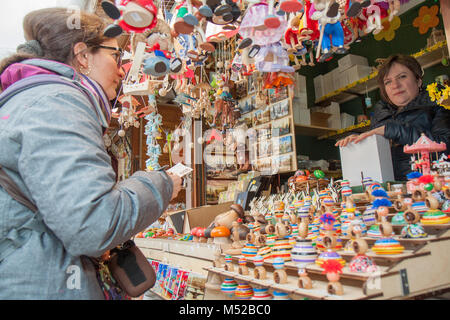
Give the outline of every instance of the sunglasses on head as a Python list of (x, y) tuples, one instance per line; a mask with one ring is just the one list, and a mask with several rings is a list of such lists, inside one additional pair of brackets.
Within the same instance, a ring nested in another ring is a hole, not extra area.
[(101, 45), (97, 45), (96, 48), (100, 48), (112, 50), (117, 51), (116, 62), (118, 67), (121, 67), (122, 63), (123, 51), (121, 48), (107, 46)]

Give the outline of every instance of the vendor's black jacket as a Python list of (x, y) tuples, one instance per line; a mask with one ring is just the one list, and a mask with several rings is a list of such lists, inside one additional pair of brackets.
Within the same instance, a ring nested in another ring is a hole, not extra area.
[(411, 154), (405, 154), (402, 146), (414, 144), (419, 138), (422, 132), (432, 140), (439, 143), (444, 142), (447, 146), (446, 154), (448, 154), (450, 139), (450, 111), (442, 107), (431, 101), (427, 91), (422, 89), (414, 100), (400, 110), (395, 106), (383, 101), (379, 101), (374, 107), (374, 113), (371, 119), (371, 129), (385, 125), (385, 138), (391, 139), (391, 149), (395, 180), (400, 181), (406, 180), (406, 174), (411, 172)]

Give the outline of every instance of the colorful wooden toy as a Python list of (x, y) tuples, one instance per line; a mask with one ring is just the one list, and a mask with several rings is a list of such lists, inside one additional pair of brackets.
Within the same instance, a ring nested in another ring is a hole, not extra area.
[(253, 290), (253, 295), (251, 299), (252, 300), (271, 300), (273, 299), (272, 295), (268, 292), (268, 288), (262, 287), (254, 287)]
[(416, 212), (412, 210), (408, 210), (403, 213), (404, 220), (407, 224), (406, 226), (402, 228), (401, 233), (401, 237), (406, 238), (422, 238), (427, 237), (427, 233), (424, 231), (423, 227), (419, 224), (418, 223), (420, 220), (420, 215)]
[(244, 300), (248, 300), (252, 298), (253, 294), (253, 288), (247, 283), (243, 282), (239, 282), (238, 286), (236, 288), (235, 292), (235, 296), (237, 299)]
[(248, 268), (246, 264), (247, 264), (247, 259), (244, 255), (244, 257), (241, 257), (238, 262), (239, 267), (238, 268), (238, 273), (242, 275), (248, 275), (249, 273), (249, 272)]
[(258, 255), (253, 258), (253, 262), (255, 266), (254, 271), (254, 278), (257, 279), (262, 280), (266, 279), (266, 271), (263, 265), (264, 260), (262, 256), (261, 256)]
[(340, 277), (340, 275), (342, 272), (342, 266), (340, 262), (336, 260), (332, 259), (326, 261), (322, 264), (322, 268), (324, 268), (324, 269), (323, 273), (326, 274), (327, 278), (329, 282), (327, 286), (327, 292), (330, 294), (339, 295), (343, 295), (344, 291), (342, 285), (339, 281)]
[(284, 266), (285, 262), (283, 258), (277, 257), (279, 258), (274, 258), (273, 263), (274, 270), (273, 275), (273, 279), (275, 283), (282, 284), (287, 283), (287, 275), (285, 269), (284, 271)]
[(230, 255), (226, 255), (225, 258), (225, 265), (224, 269), (227, 271), (232, 272), (234, 272), (234, 267), (232, 261), (232, 256)]
[(234, 296), (236, 289), (238, 285), (236, 281), (232, 278), (225, 278), (221, 286), (221, 290), (226, 296), (230, 297), (230, 298)]

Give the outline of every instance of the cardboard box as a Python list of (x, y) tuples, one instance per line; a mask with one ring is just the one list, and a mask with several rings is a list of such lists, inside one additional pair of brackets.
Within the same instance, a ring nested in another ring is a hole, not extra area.
[(348, 78), (349, 83), (352, 83), (361, 79), (369, 75), (372, 71), (372, 67), (359, 65), (355, 65), (351, 67), (346, 71)]
[(311, 112), (311, 125), (315, 126), (324, 127), (328, 127), (328, 119), (331, 115), (332, 114), (321, 112)]
[(337, 90), (341, 89), (349, 84), (348, 74), (347, 70), (346, 70), (342, 72), (338, 69), (337, 69), (338, 71), (334, 73), (334, 77), (333, 78), (334, 82), (335, 90)]
[(294, 73), (295, 84), (294, 89), (294, 97), (297, 97), (308, 94), (307, 93), (306, 80), (306, 77), (298, 73)]
[(394, 181), (394, 177), (389, 140), (379, 135), (373, 135), (363, 140), (357, 144), (351, 143), (344, 147), (340, 147), (340, 152), (343, 178), (349, 180), (351, 186), (358, 186), (362, 184), (361, 179), (361, 171), (365, 177), (370, 177), (375, 181), (382, 183), (388, 181)]
[(355, 65), (368, 66), (368, 61), (366, 57), (350, 54), (347, 55), (338, 60), (338, 67), (341, 73), (342, 72), (346, 70)]
[(324, 84), (323, 75), (318, 75), (320, 76), (315, 77), (313, 81), (315, 90), (315, 100), (318, 100), (325, 95), (324, 88)]
[(205, 228), (209, 226), (216, 216), (220, 214), (230, 210), (230, 206), (234, 202), (229, 202), (216, 205), (208, 205), (190, 209), (185, 210), (186, 214), (184, 220), (183, 233), (189, 233), (192, 228), (197, 227), (205, 227)]
[(295, 107), (306, 109), (308, 108), (308, 104), (307, 95), (306, 93), (302, 93), (297, 96), (294, 97), (292, 101), (293, 108), (297, 108)]
[(341, 123), (341, 128), (343, 129), (351, 126), (355, 124), (355, 117), (349, 114), (345, 113), (341, 113), (340, 115)]
[(332, 72), (330, 72), (323, 75), (324, 93), (324, 95), (329, 94), (329, 93), (334, 91), (334, 87), (333, 76)]
[(307, 109), (294, 107), (293, 109), (294, 117), (294, 124), (297, 125), (307, 125), (307, 126), (311, 125), (311, 118), (310, 109)]
[(331, 102), (330, 106), (324, 107), (314, 107), (310, 110), (313, 112), (317, 112), (330, 114), (330, 115), (327, 121), (327, 126), (325, 127), (336, 129), (336, 130), (341, 129), (341, 123), (340, 108), (339, 104), (335, 102)]

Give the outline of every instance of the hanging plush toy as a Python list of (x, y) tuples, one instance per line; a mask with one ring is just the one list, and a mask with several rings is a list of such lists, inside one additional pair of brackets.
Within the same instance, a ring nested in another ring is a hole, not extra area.
[[(318, 20), (320, 28), (320, 36), (318, 45), (317, 56), (321, 55), (318, 61), (320, 62), (324, 62), (332, 56), (333, 52), (331, 48), (331, 43), (336, 49), (336, 53), (342, 54), (348, 51), (344, 47), (344, 32), (340, 20), (341, 16), (338, 10), (329, 10), (331, 4), (331, 0), (315, 0), (313, 6), (310, 11), (310, 17), (314, 20)], [(322, 54), (320, 55), (320, 48), (322, 49)], [(330, 11), (334, 14), (335, 13), (337, 15), (331, 15)]]
[(143, 73), (156, 77), (162, 77), (170, 72), (177, 73), (181, 67), (181, 63), (175, 59), (172, 53), (173, 51), (173, 40), (170, 28), (166, 22), (161, 19), (157, 19), (157, 25), (152, 29), (138, 34), (134, 34), (131, 40), (131, 46), (134, 52), (138, 42), (145, 42), (146, 46), (143, 62)]
[(108, 16), (114, 20), (114, 24), (108, 26), (104, 31), (104, 35), (108, 37), (115, 37), (121, 34), (123, 31), (140, 33), (151, 29), (156, 26), (157, 21), (156, 17), (157, 15), (157, 9), (152, 0), (116, 0), (117, 6), (108, 1), (102, 1), (102, 8)]
[(310, 0), (304, 0), (304, 8), (303, 23), (303, 27), (299, 27), (299, 32), (302, 36), (306, 36), (306, 33), (308, 36), (308, 40), (314, 41), (320, 38), (320, 31), (319, 29), (317, 20), (314, 20), (310, 18), (311, 14), (310, 15), (310, 11), (312, 7), (312, 1)]

